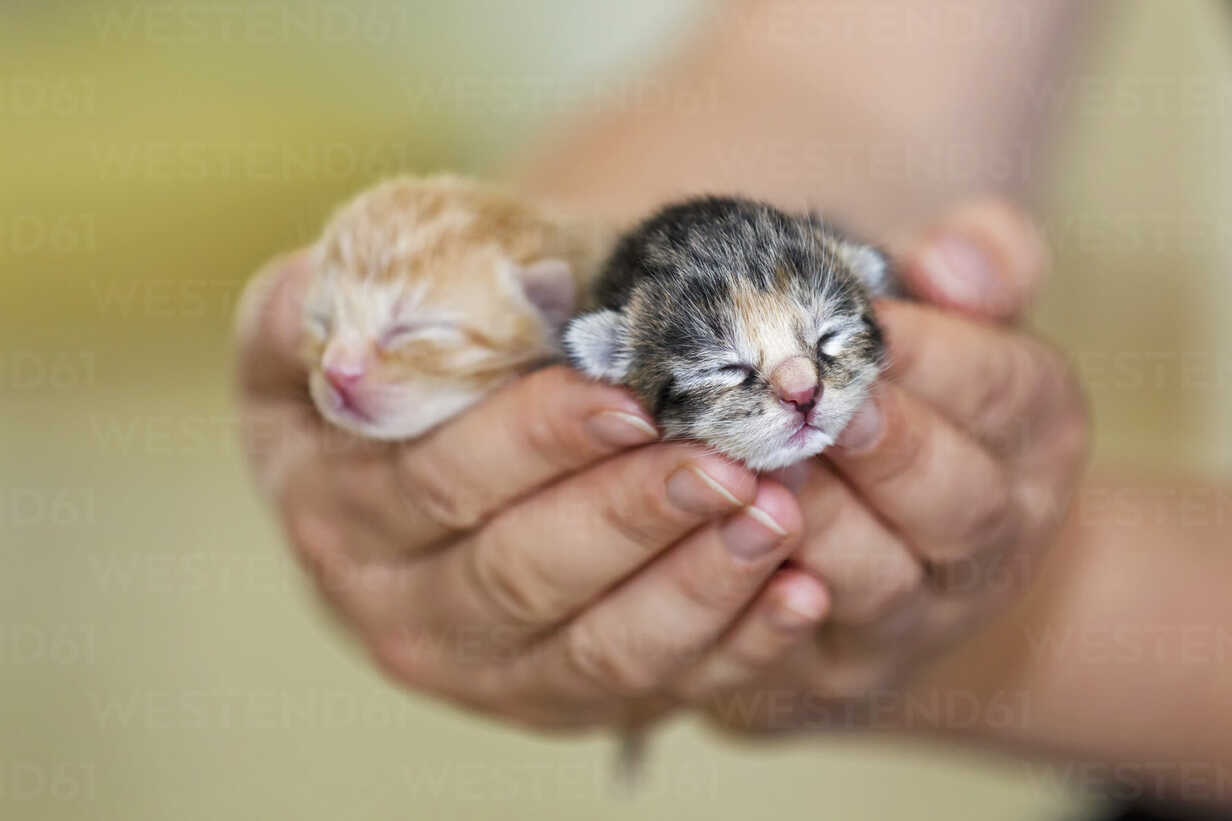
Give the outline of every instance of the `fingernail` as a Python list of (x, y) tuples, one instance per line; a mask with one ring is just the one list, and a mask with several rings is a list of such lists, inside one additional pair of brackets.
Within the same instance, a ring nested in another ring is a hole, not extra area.
[(687, 465), (675, 471), (669, 478), (666, 484), (666, 496), (678, 507), (688, 512), (702, 514), (709, 514), (725, 508), (738, 507), (742, 504), (734, 494), (696, 465)]
[(764, 511), (755, 507), (749, 507), (727, 521), (720, 529), (720, 537), (728, 551), (735, 557), (745, 560), (753, 560), (768, 554), (780, 543), (787, 534), (786, 530)]
[(920, 257), (920, 264), (934, 285), (945, 297), (954, 302), (975, 307), (983, 305), (998, 298), (1001, 286), (989, 257), (975, 245), (960, 235), (944, 235), (933, 241)]
[(771, 611), (771, 617), (776, 626), (785, 630), (795, 630), (820, 622), (825, 614), (827, 603), (826, 593), (819, 583), (814, 581), (808, 584), (795, 584), (788, 588), (778, 606)]
[(868, 398), (849, 422), (837, 439), (836, 445), (851, 453), (861, 453), (872, 449), (879, 442), (884, 426), (884, 416), (875, 398)]
[(656, 441), (659, 437), (658, 432), (649, 421), (634, 414), (620, 411), (606, 410), (593, 415), (585, 423), (587, 428), (596, 438), (605, 443), (617, 447), (629, 447)]

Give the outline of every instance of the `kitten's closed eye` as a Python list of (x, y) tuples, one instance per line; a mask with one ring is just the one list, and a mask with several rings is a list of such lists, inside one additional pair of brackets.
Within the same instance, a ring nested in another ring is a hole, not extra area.
[(379, 341), (380, 347), (385, 350), (394, 350), (417, 341), (429, 341), (441, 343), (459, 342), (466, 337), (461, 329), (454, 323), (442, 320), (419, 320), (395, 324), (384, 332)]
[(307, 328), (310, 334), (319, 342), (323, 342), (327, 340), (331, 334), (333, 325), (332, 318), (328, 313), (321, 311), (313, 311), (307, 315)]
[(818, 340), (815, 347), (819, 355), (826, 359), (832, 359), (839, 351), (841, 344), (838, 331), (828, 331), (821, 336)]
[(711, 373), (723, 377), (741, 381), (743, 383), (749, 383), (757, 378), (757, 369), (751, 365), (743, 363), (728, 363), (712, 369)]

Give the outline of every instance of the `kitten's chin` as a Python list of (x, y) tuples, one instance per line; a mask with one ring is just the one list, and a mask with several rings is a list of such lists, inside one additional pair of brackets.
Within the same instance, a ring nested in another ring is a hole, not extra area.
[(760, 472), (765, 472), (791, 466), (821, 453), (833, 443), (833, 438), (821, 430), (811, 427), (806, 427), (793, 435), (782, 445), (741, 460), (751, 469)]
[(365, 438), (388, 441), (403, 441), (417, 438), (477, 402), (484, 392), (467, 390), (437, 390), (428, 394), (426, 398), (416, 401), (416, 391), (407, 391), (405, 396), (391, 395), (386, 387), (380, 406), (364, 405), (362, 410), (340, 402), (335, 394), (320, 380), (314, 378), (310, 386), (310, 393), (319, 412), (331, 424)]

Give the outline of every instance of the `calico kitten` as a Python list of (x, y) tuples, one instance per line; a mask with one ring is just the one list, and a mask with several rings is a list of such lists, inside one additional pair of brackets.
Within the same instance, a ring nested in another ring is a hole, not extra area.
[(592, 376), (630, 387), (652, 411), (668, 437), (698, 439), (755, 470), (771, 470), (803, 460), (832, 444), (864, 399), (883, 366), (883, 337), (872, 315), (870, 298), (888, 292), (891, 280), (887, 258), (877, 250), (847, 237), (813, 215), (789, 215), (767, 204), (731, 197), (706, 197), (667, 207), (622, 238), (598, 277), (593, 295), (599, 309), (570, 321), (563, 338), (571, 364)]
[(394, 179), (361, 194), (335, 214), (312, 251), (313, 275), (304, 308), (311, 396), (326, 419), (359, 435), (385, 440), (413, 438), (464, 409), (513, 376), (559, 355), (559, 332), (602, 256), (603, 240), (596, 232), (562, 219), (499, 190), (454, 176)]

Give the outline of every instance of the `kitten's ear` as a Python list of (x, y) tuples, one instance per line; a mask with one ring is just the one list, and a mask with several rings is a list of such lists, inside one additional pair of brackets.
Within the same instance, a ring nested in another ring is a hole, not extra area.
[(539, 313), (553, 334), (557, 333), (572, 314), (576, 300), (576, 286), (570, 264), (562, 259), (551, 258), (540, 260), (527, 264), (513, 264), (512, 269), (513, 277), (522, 294)]
[(627, 374), (631, 358), (627, 322), (623, 313), (609, 309), (582, 315), (569, 322), (564, 334), (564, 347), (570, 363), (576, 368), (593, 377), (619, 383)]
[(876, 247), (846, 239), (841, 239), (836, 244), (835, 251), (840, 258), (859, 279), (873, 296), (887, 296), (893, 291), (893, 280), (890, 263), (887, 255)]

